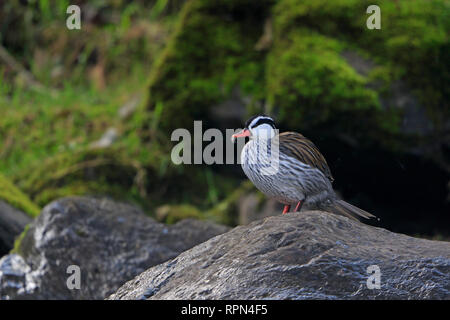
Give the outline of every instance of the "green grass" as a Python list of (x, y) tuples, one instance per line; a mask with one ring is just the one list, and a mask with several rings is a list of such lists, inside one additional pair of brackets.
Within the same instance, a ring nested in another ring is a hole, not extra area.
[(21, 248), (22, 250), (22, 242), (26, 235), (29, 230), (30, 226), (31, 225), (26, 225), (24, 229), (17, 237), (14, 242), (14, 245), (11, 251), (9, 252), (12, 254), (16, 254), (21, 255), (23, 254)]
[[(55, 198), (68, 195), (98, 194), (119, 195), (126, 193), (126, 196), (139, 194), (139, 182), (133, 183), (141, 169), (141, 164), (152, 162), (152, 156), (157, 158), (157, 153), (150, 155), (151, 147), (148, 151), (133, 129), (133, 120), (124, 120), (119, 117), (118, 110), (126, 103), (141, 93), (145, 86), (146, 72), (145, 68), (134, 68), (128, 77), (101, 91), (79, 87), (68, 84), (58, 91), (56, 95), (31, 91), (14, 91), (12, 96), (0, 95), (0, 105), (5, 114), (0, 120), (0, 171), (15, 183), (35, 201), (42, 206)], [(100, 149), (91, 148), (91, 144), (101, 138), (107, 129), (113, 127), (119, 132), (119, 138), (110, 148)], [(4, 90), (10, 90), (4, 86), (0, 86)], [(111, 183), (112, 178), (116, 183)]]
[[(0, 120), (0, 171), (10, 182), (0, 195), (16, 194), (13, 184), (40, 206), (59, 197), (71, 195), (106, 195), (133, 201), (148, 202), (146, 183), (148, 175), (157, 175), (166, 170), (161, 164), (168, 156), (155, 138), (153, 143), (148, 143), (149, 133), (138, 128), (145, 119), (139, 114), (122, 120), (117, 112), (123, 105), (143, 94), (151, 67), (165, 43), (176, 15), (168, 15), (165, 9), (168, 2), (146, 3), (140, 0), (132, 3), (122, 1), (106, 4), (102, 1), (90, 1), (91, 9), (101, 16), (100, 22), (83, 20), (81, 30), (68, 30), (65, 26), (65, 5), (52, 6), (49, 1), (40, 0), (29, 6), (24, 6), (16, 0), (0, 6), (0, 30), (16, 29), (16, 37), (10, 37), (10, 33), (0, 33), (0, 41), (15, 59), (32, 73), (35, 79), (47, 89), (37, 91), (22, 81), (20, 75), (7, 66), (0, 64), (0, 109), (2, 113)], [(99, 149), (92, 148), (91, 144), (101, 138), (108, 128), (115, 128), (119, 137), (110, 148)]]
[[(3, 116), (0, 120), (0, 171), (13, 177), (25, 169), (43, 160), (68, 151), (75, 152), (86, 147), (94, 141), (100, 138), (109, 127), (122, 127), (117, 110), (143, 88), (145, 74), (141, 69), (122, 82), (102, 91), (89, 90), (68, 85), (61, 89), (56, 96), (30, 91), (15, 91), (12, 97), (1, 94), (0, 100)], [(0, 90), (5, 90), (5, 86), (0, 86)]]

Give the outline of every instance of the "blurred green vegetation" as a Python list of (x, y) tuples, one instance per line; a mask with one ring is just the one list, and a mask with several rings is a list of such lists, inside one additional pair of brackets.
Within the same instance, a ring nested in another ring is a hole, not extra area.
[[(55, 2), (43, 1), (11, 1), (0, 4), (0, 42), (23, 68), (30, 70), (36, 82), (40, 83), (44, 89), (36, 88), (25, 81), (20, 71), (5, 63), (0, 63), (0, 108), (2, 115), (0, 122), (0, 170), (39, 205), (43, 206), (53, 199), (64, 196), (79, 194), (105, 195), (138, 202), (148, 208), (148, 193), (152, 194), (152, 188), (147, 186), (148, 175), (152, 175), (151, 180), (157, 193), (163, 192), (164, 185), (156, 186), (157, 179), (162, 180), (168, 165), (168, 146), (144, 143), (137, 124), (131, 119), (119, 117), (120, 108), (131, 102), (139, 103), (139, 98), (146, 86), (149, 71), (156, 57), (164, 46), (173, 24), (180, 1), (78, 1), (83, 15), (81, 30), (68, 30), (65, 25), (68, 1)], [(109, 148), (95, 148), (94, 144), (109, 128), (115, 128), (121, 138)]]
[[(68, 30), (65, 26), (67, 1), (34, 0), (26, 2), (14, 0), (0, 3), (0, 43), (43, 87), (38, 89), (22, 78), (21, 71), (0, 62), (0, 171), (40, 207), (59, 197), (70, 195), (105, 195), (138, 203), (155, 216), (157, 206), (160, 220), (173, 222), (185, 217), (210, 219), (229, 224), (236, 223), (236, 200), (252, 187), (238, 178), (204, 166), (174, 166), (170, 159), (170, 134), (175, 127), (191, 128), (194, 120), (215, 121), (211, 108), (227, 99), (237, 86), (247, 100), (246, 115), (263, 112), (274, 114), (282, 127), (300, 131), (320, 131), (323, 136), (344, 133), (364, 144), (376, 144), (385, 150), (402, 152), (422, 139), (425, 145), (429, 140), (417, 133), (408, 136), (401, 130), (403, 110), (391, 102), (392, 84), (399, 80), (405, 81), (420, 103), (433, 125), (432, 137), (438, 141), (443, 137), (449, 117), (449, 3), (443, 0), (375, 1), (339, 0), (335, 1), (265, 0), (232, 0), (76, 1), (83, 13), (81, 30)], [(377, 3), (382, 9), (382, 30), (366, 29), (366, 7)], [(354, 52), (373, 64), (373, 68), (365, 73), (355, 69), (345, 52)], [(119, 136), (109, 147), (94, 146), (110, 128), (114, 128)], [(124, 106), (136, 100), (137, 108), (130, 116), (119, 116)], [(424, 156), (432, 158), (441, 156), (439, 146)]]
[[(450, 4), (446, 1), (433, 1), (415, 0), (406, 2), (394, 1), (375, 1), (341, 0), (331, 2), (322, 0), (310, 1), (285, 0), (278, 2), (274, 8), (275, 26), (275, 45), (291, 41), (288, 46), (305, 60), (310, 68), (298, 68), (309, 72), (303, 76), (305, 84), (312, 81), (311, 72), (321, 84), (314, 87), (327, 88), (328, 92), (322, 93), (321, 99), (317, 99), (318, 92), (303, 92), (301, 88), (291, 88), (299, 90), (297, 102), (301, 101), (305, 109), (317, 109), (314, 103), (321, 102), (321, 110), (334, 107), (359, 109), (364, 108), (374, 108), (378, 106), (377, 99), (390, 94), (382, 90), (395, 80), (404, 79), (418, 97), (425, 108), (437, 131), (442, 133), (446, 120), (450, 115), (448, 103), (450, 95), (448, 84), (450, 80), (449, 45), (448, 37)], [(365, 78), (355, 79), (355, 72), (345, 67), (346, 63), (339, 54), (345, 49), (351, 49), (372, 60), (377, 65)], [(371, 3), (381, 7), (381, 30), (369, 30), (364, 26), (368, 15), (361, 15)], [(378, 126), (395, 133), (396, 129), (397, 112), (390, 110), (390, 114), (386, 112), (378, 116)], [(317, 34), (321, 38), (304, 41), (305, 36), (298, 31), (300, 25)], [(329, 53), (316, 51), (320, 43), (326, 44)], [(367, 88), (367, 84), (376, 81), (380, 82), (376, 87)], [(320, 72), (328, 73), (326, 79), (320, 81)], [(340, 79), (330, 79), (335, 71)], [(330, 52), (330, 46), (333, 46), (334, 58)], [(390, 109), (395, 109), (397, 105), (389, 105)], [(285, 79), (284, 83), (288, 83), (290, 79)], [(281, 100), (275, 98), (275, 104)], [(297, 42), (304, 46), (299, 48)], [(312, 54), (319, 58), (313, 59)], [(365, 89), (360, 86), (366, 84)]]
[(21, 210), (28, 214), (32, 217), (38, 216), (40, 210), (28, 197), (28, 196), (24, 194), (6, 178), (0, 173), (0, 200), (5, 201), (14, 207)]
[[(0, 42), (29, 69), (40, 82), (49, 87), (61, 87), (65, 84), (90, 88), (103, 89), (112, 82), (119, 82), (135, 68), (148, 68), (152, 61), (152, 57), (164, 45), (173, 15), (161, 15), (169, 6), (169, 0), (141, 1), (104, 1), (100, 0), (71, 2), (67, 0), (53, 2), (46, 0), (25, 1), (12, 0), (1, 4), (0, 17)], [(67, 7), (71, 4), (81, 5), (82, 15), (82, 27), (79, 31), (66, 29)]]
[[(254, 50), (255, 40), (261, 33), (261, 23), (266, 13), (261, 11), (262, 6), (267, 5), (270, 1), (188, 1), (184, 7), (181, 13), (176, 27), (164, 51), (150, 74), (149, 88), (146, 107), (150, 112), (150, 117), (158, 104), (163, 104), (160, 128), (169, 133), (176, 128), (188, 128), (192, 126), (192, 119), (205, 119), (208, 115), (208, 109), (226, 98), (238, 82), (247, 93), (262, 97), (264, 90), (264, 69), (262, 65), (264, 60), (264, 54)], [(237, 21), (232, 17), (226, 20), (226, 15), (231, 14), (234, 9), (242, 9), (243, 19)]]
[[(405, 79), (424, 106), (437, 132), (442, 132), (449, 115), (448, 100), (449, 66), (448, 51), (449, 10), (447, 2), (416, 0), (403, 3), (388, 1), (376, 1), (382, 8), (382, 30), (370, 30), (366, 28), (366, 9), (373, 1), (342, 0), (333, 2), (317, 0), (313, 1), (282, 0), (278, 1), (199, 1), (189, 2), (184, 8), (172, 37), (159, 62), (152, 71), (149, 87), (147, 109), (153, 111), (156, 105), (164, 105), (162, 127), (169, 132), (175, 127), (187, 127), (195, 119), (207, 117), (210, 108), (230, 95), (232, 88), (237, 86), (252, 99), (247, 108), (249, 114), (265, 111), (278, 114), (277, 120), (287, 127), (309, 129), (325, 124), (332, 125), (334, 131), (340, 130), (367, 140), (378, 141), (393, 149), (398, 147), (401, 110), (393, 104), (381, 109), (380, 100), (390, 97), (389, 85), (396, 80)], [(351, 50), (375, 63), (374, 68), (366, 76), (355, 70), (342, 54), (346, 50)], [(266, 19), (271, 19), (272, 30), (271, 43), (266, 50), (257, 50), (256, 45), (261, 36)], [(262, 99), (267, 101), (265, 105), (256, 103)]]
[[(445, 1), (414, 0), (406, 2), (341, 0), (332, 2), (319, 0), (311, 1), (290, 0), (268, 1), (217, 1), (199, 0), (189, 2), (185, 5), (169, 42), (152, 70), (146, 100), (141, 113), (147, 113), (149, 120), (156, 114), (161, 121), (159, 129), (167, 134), (177, 127), (191, 128), (193, 119), (202, 119), (206, 124), (219, 122), (212, 108), (230, 97), (233, 89), (238, 87), (245, 102), (247, 116), (263, 112), (274, 115), (282, 129), (295, 130), (305, 133), (316, 142), (319, 138), (348, 140), (354, 151), (361, 153), (361, 161), (368, 149), (373, 148), (398, 157), (413, 152), (433, 162), (444, 172), (450, 173), (449, 159), (445, 151), (448, 147), (449, 91), (449, 4)], [(367, 7), (374, 4), (381, 6), (382, 30), (370, 30), (366, 27)]]

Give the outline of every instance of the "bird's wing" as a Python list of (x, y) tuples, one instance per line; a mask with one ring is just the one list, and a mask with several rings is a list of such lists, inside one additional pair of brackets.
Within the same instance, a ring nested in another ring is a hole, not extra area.
[(325, 159), (316, 146), (311, 141), (300, 134), (295, 132), (286, 132), (279, 134), (280, 153), (286, 154), (310, 166), (319, 170), (332, 182), (334, 181), (327, 163)]

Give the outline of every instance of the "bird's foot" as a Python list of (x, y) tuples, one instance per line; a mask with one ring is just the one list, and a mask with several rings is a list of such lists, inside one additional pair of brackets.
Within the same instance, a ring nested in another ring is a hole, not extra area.
[(282, 213), (283, 215), (289, 212), (291, 206), (289, 205), (285, 205)]
[(297, 204), (295, 208), (294, 212), (299, 212), (301, 209), (304, 202), (304, 200), (300, 200)]

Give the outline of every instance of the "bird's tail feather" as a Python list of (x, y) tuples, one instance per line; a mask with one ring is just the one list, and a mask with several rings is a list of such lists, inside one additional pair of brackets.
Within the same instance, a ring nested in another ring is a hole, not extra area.
[(357, 221), (359, 217), (362, 217), (366, 219), (370, 219), (375, 218), (379, 220), (376, 216), (369, 213), (365, 211), (342, 200), (336, 200), (330, 208), (329, 207), (330, 211), (336, 214), (348, 217)]

